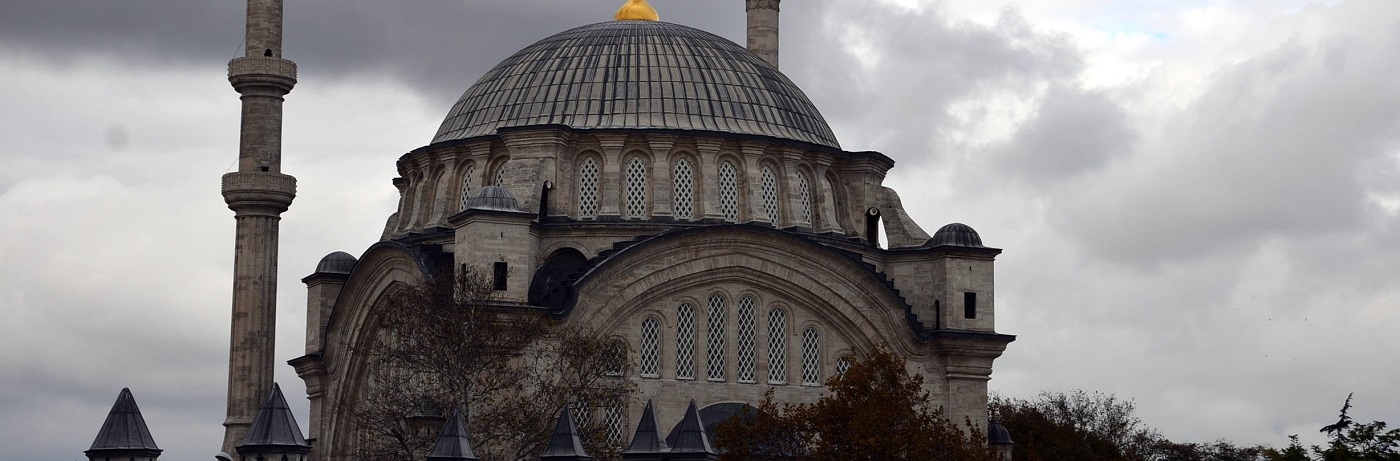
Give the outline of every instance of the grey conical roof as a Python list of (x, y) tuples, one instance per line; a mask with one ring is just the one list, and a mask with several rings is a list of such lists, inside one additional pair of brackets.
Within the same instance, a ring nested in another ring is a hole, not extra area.
[(90, 457), (97, 454), (158, 456), (162, 450), (158, 448), (152, 437), (141, 413), (129, 389), (124, 387), (120, 393), (89, 450), (85, 452)]
[(258, 452), (305, 451), (310, 449), (278, 385), (274, 383), (272, 391), (268, 398), (257, 414), (241, 444), (236, 447), (241, 453), (250, 450)]
[(430, 461), (473, 460), (478, 460), (468, 438), (465, 420), (459, 410), (454, 410), (452, 415), (448, 420), (440, 435), (437, 443), (426, 459)]
[(696, 403), (692, 399), (682, 420), (669, 437), (671, 458), (676, 459), (706, 459), (714, 457), (717, 453), (712, 446), (706, 433), (698, 411)]
[(562, 410), (549, 444), (544, 454), (539, 458), (543, 461), (580, 461), (593, 459), (584, 449), (577, 429), (573, 422), (570, 410), (566, 405)]
[(660, 434), (653, 407), (653, 402), (648, 400), (630, 447), (623, 453), (624, 459), (630, 455), (645, 455), (658, 454), (667, 451), (668, 447)]

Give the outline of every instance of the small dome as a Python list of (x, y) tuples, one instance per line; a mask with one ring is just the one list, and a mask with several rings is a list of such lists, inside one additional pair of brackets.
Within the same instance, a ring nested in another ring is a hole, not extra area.
[(1013, 445), (1014, 443), (1008, 431), (997, 419), (993, 418), (988, 420), (988, 429), (987, 434), (989, 444), (994, 446), (999, 445)]
[(349, 274), (358, 261), (355, 257), (345, 252), (336, 251), (322, 258), (316, 267), (315, 273), (344, 274)]
[(979, 235), (972, 227), (959, 223), (953, 223), (944, 226), (938, 230), (926, 244), (927, 247), (946, 246), (955, 246), (975, 248), (985, 248)]
[(480, 189), (469, 198), (466, 203), (466, 209), (471, 210), (500, 211), (511, 212), (520, 212), (518, 201), (509, 190), (502, 186), (495, 185), (483, 187)]

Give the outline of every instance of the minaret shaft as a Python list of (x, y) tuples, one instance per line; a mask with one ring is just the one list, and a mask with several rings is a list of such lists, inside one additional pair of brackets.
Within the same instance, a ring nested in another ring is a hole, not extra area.
[(282, 99), (296, 84), (296, 64), (282, 58), (282, 0), (247, 0), (247, 55), (229, 62), (229, 81), (242, 98), (241, 132), (237, 172), (224, 174), (222, 191), (226, 202), (236, 217), (236, 239), (225, 438), (221, 450), (231, 454), (243, 440), (261, 405), (272, 389), (275, 351), (278, 244), (280, 214), (288, 209), (295, 196), (295, 178), (281, 173)]
[(780, 0), (746, 0), (747, 24), (747, 46), (749, 50), (764, 59), (775, 67), (779, 67), (779, 6)]

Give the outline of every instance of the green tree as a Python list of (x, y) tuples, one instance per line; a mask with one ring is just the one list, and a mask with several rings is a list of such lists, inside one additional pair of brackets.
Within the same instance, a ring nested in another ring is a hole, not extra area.
[(1063, 460), (1151, 460), (1161, 448), (1165, 439), (1135, 416), (1135, 404), (1130, 400), (1120, 399), (1111, 394), (1076, 390), (1071, 392), (1044, 392), (1030, 400), (993, 396), (989, 404), (990, 411), (1010, 432), (1016, 444), (1013, 448), (1013, 458), (1017, 460), (1036, 461)]
[(984, 433), (969, 422), (966, 432), (947, 419), (940, 408), (935, 408), (923, 388), (923, 376), (908, 373), (904, 360), (880, 347), (865, 360), (854, 363), (844, 374), (832, 377), (825, 382), (829, 392), (813, 404), (789, 404), (778, 410), (770, 390), (755, 415), (732, 419), (718, 427), (717, 446), (724, 452), (720, 460), (784, 460), (802, 461), (909, 460), (936, 459), (978, 461), (997, 461), (1000, 457), (987, 445)]
[(1387, 424), (1381, 420), (1363, 424), (1355, 422), (1349, 414), (1352, 404), (1353, 395), (1349, 394), (1342, 408), (1337, 422), (1323, 427), (1319, 430), (1329, 436), (1329, 443), (1324, 447), (1313, 445), (1309, 451), (1303, 447), (1296, 435), (1290, 437), (1290, 445), (1281, 450), (1268, 450), (1266, 455), (1270, 461), (1400, 461), (1400, 429), (1387, 430)]

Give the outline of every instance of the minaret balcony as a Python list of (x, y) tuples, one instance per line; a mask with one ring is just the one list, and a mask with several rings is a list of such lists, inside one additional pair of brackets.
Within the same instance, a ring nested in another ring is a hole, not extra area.
[(297, 65), (292, 61), (276, 57), (249, 56), (235, 58), (229, 62), (228, 78), (235, 88), (242, 92), (245, 87), (269, 86), (282, 90), (283, 94), (290, 92), (297, 81)]

